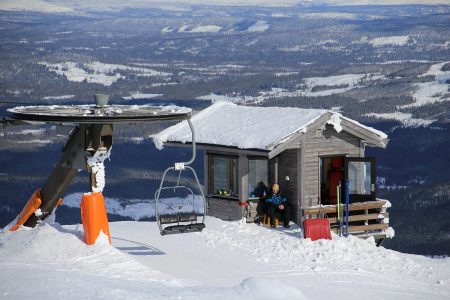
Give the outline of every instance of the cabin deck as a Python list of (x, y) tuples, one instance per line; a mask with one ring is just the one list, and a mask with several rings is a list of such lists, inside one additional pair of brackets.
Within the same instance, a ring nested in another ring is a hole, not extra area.
[[(390, 202), (386, 200), (378, 199), (375, 201), (359, 202), (349, 204), (348, 233), (362, 237), (366, 237), (373, 236), (377, 239), (381, 239), (387, 236), (386, 231), (389, 227), (389, 214), (387, 210), (390, 206)], [(315, 218), (328, 218), (332, 232), (339, 233), (338, 205), (321, 205), (312, 207), (302, 208), (303, 217), (306, 219)], [(344, 233), (346, 231), (345, 224), (345, 218), (346, 210), (345, 205), (341, 205), (340, 209), (342, 210), (344, 216), (342, 229)]]

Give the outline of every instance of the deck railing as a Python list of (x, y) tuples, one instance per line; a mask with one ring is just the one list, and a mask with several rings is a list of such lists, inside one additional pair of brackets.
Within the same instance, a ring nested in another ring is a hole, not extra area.
[[(390, 206), (389, 201), (385, 200), (377, 199), (377, 201), (372, 201), (353, 203), (349, 204), (348, 233), (360, 236), (374, 236), (378, 235), (386, 237), (385, 230), (389, 228), (389, 214), (387, 210)], [(328, 218), (332, 232), (339, 233), (338, 209), (337, 205), (324, 205), (326, 206), (321, 206), (302, 208), (304, 219), (317, 218)], [(345, 205), (341, 205), (340, 209), (343, 213), (342, 231), (346, 232), (345, 221), (346, 210)]]

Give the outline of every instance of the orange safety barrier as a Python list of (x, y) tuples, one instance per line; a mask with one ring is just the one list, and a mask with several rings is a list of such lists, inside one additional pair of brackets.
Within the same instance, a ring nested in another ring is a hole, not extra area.
[(93, 245), (95, 242), (101, 231), (108, 236), (109, 242), (111, 242), (109, 227), (104, 200), (104, 198), (101, 192), (92, 193), (84, 194), (80, 205), (81, 211), (81, 217), (83, 225), (84, 231), (84, 242), (89, 245)]
[(10, 228), (10, 231), (15, 231), (28, 220), (29, 217), (41, 206), (42, 202), (40, 194), (40, 189), (37, 189), (30, 198), (25, 206), (22, 210), (18, 217), (15, 225)]

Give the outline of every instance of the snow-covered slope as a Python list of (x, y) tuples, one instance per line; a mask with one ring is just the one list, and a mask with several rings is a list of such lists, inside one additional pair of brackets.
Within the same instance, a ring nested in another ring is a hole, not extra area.
[(222, 299), (335, 299), (336, 295), (345, 299), (450, 299), (450, 259), (436, 259), (404, 254), (376, 247), (373, 242), (351, 237), (347, 239), (333, 236), (334, 240), (313, 242), (302, 238), (300, 229), (294, 225), (291, 229), (270, 229), (254, 224), (221, 221), (214, 218), (207, 218), (204, 232), (160, 237), (156, 224), (151, 222), (115, 222), (110, 224), (113, 246), (109, 245), (105, 237), (101, 235), (95, 246), (87, 246), (81, 240), (81, 226), (64, 226), (43, 224), (35, 229), (0, 233), (0, 299), (26, 299), (37, 295), (43, 299)]

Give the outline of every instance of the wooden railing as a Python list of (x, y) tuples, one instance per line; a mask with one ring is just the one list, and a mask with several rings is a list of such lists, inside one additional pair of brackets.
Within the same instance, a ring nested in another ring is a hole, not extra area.
[[(389, 214), (386, 209), (390, 206), (387, 200), (379, 200), (373, 201), (354, 203), (349, 204), (348, 231), (354, 235), (384, 235), (384, 231), (389, 227)], [(337, 205), (326, 205), (326, 206), (302, 208), (304, 219), (317, 218), (328, 218), (332, 232), (338, 233), (339, 231), (338, 213)], [(344, 204), (339, 207), (343, 211), (342, 228), (343, 232), (346, 232), (345, 223), (346, 208)]]

